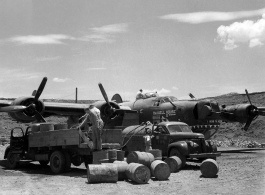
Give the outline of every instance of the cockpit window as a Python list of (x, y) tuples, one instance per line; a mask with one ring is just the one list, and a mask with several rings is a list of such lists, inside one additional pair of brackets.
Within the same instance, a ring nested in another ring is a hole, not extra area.
[(170, 102), (170, 101), (173, 102), (179, 100), (175, 97), (171, 96), (170, 97), (166, 97), (162, 99), (161, 98), (161, 103)]
[(190, 128), (188, 127), (190, 126), (184, 125), (169, 125), (168, 128), (170, 132), (170, 133), (185, 132), (192, 132)]

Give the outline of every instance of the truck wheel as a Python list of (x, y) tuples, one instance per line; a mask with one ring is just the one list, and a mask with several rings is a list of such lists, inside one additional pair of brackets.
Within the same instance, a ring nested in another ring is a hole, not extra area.
[(63, 153), (64, 152), (58, 151), (54, 151), (56, 152), (53, 152), (50, 158), (50, 167), (53, 173), (57, 174), (61, 173), (65, 170), (66, 160), (65, 162), (65, 157)]
[(12, 154), (9, 150), (7, 157), (7, 164), (8, 168), (12, 169), (16, 169), (18, 167), (19, 163), (20, 162), (16, 160), (15, 154)]
[(63, 170), (67, 172), (70, 171), (71, 167), (71, 157), (69, 153), (65, 151), (63, 151), (63, 153), (65, 157), (65, 170)]
[(39, 161), (39, 162), (41, 166), (44, 166), (48, 165), (49, 161), (47, 160), (43, 160)]
[(72, 164), (75, 166), (80, 166), (82, 164), (82, 160), (80, 156), (77, 156), (72, 159)]
[(182, 168), (185, 167), (186, 163), (186, 157), (181, 153), (180, 153), (178, 149), (174, 148), (173, 147), (170, 151), (169, 156), (177, 156), (181, 159), (182, 165), (181, 166)]

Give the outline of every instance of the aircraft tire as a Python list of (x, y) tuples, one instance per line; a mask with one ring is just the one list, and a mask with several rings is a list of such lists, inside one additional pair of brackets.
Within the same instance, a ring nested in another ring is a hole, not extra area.
[(50, 167), (53, 173), (58, 174), (64, 172), (66, 164), (65, 156), (63, 152), (59, 151), (55, 151), (51, 154), (50, 161)]
[(181, 159), (182, 165), (181, 166), (182, 168), (185, 167), (186, 163), (186, 158), (182, 153), (181, 154), (177, 148), (172, 148), (170, 151), (169, 156), (177, 156)]
[(16, 169), (19, 165), (19, 161), (16, 161), (15, 156), (15, 154), (12, 154), (11, 151), (9, 151), (7, 157), (7, 164), (8, 168), (12, 169)]

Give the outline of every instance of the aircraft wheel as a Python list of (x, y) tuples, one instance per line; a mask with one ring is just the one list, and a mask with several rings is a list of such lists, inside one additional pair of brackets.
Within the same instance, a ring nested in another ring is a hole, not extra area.
[(41, 166), (44, 166), (48, 165), (49, 161), (47, 160), (43, 160), (39, 161), (39, 162)]
[(180, 153), (178, 149), (174, 148), (173, 147), (170, 151), (169, 156), (177, 156), (181, 159), (182, 165), (181, 166), (182, 168), (185, 167), (186, 163), (186, 157), (181, 153)]
[(11, 151), (9, 151), (7, 157), (7, 164), (8, 168), (12, 169), (16, 169), (18, 167), (19, 163), (19, 161), (17, 161), (15, 154), (12, 154)]
[(56, 152), (53, 152), (50, 158), (50, 167), (53, 173), (57, 174), (62, 173), (65, 169), (66, 164), (65, 155), (64, 156), (63, 152), (59, 151), (54, 151)]

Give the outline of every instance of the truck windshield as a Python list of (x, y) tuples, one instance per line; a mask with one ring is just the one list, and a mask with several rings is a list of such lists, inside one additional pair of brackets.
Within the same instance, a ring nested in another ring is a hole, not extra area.
[(170, 132), (170, 133), (183, 132), (192, 132), (190, 128), (188, 127), (190, 126), (184, 125), (169, 125), (168, 128)]

